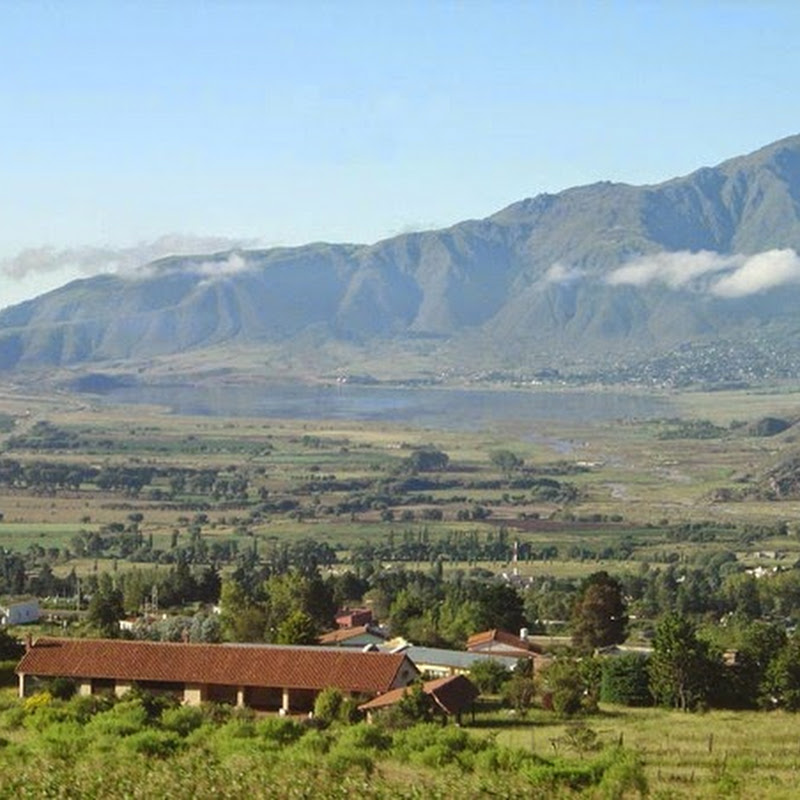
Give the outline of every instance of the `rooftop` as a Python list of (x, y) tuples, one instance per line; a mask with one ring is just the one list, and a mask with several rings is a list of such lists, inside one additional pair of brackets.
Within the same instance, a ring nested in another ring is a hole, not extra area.
[[(423, 692), (431, 697), (439, 708), (447, 714), (455, 715), (467, 708), (479, 695), (478, 690), (470, 680), (462, 675), (455, 675), (423, 683)], [(407, 687), (402, 687), (383, 694), (366, 703), (359, 706), (360, 710), (370, 711), (391, 706), (398, 702), (405, 694)]]
[(392, 689), (405, 664), (412, 669), (404, 654), (370, 653), (339, 648), (303, 647), (272, 645), (196, 644), (98, 639), (58, 639), (40, 638), (30, 647), (17, 666), (18, 673), (47, 677), (101, 678), (128, 681), (152, 681), (266, 687), (285, 687), (291, 689), (318, 689), (334, 686), (344, 691), (370, 693), (385, 692)]

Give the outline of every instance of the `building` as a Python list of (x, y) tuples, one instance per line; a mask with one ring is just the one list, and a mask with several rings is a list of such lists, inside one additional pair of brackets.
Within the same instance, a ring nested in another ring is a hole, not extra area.
[(335, 622), (339, 628), (352, 628), (360, 626), (369, 625), (373, 622), (373, 618), (372, 611), (367, 608), (358, 608), (356, 609), (346, 609), (341, 611), (336, 615)]
[[(422, 688), (423, 692), (430, 697), (434, 710), (445, 717), (454, 717), (460, 723), (463, 711), (473, 708), (473, 704), (479, 695), (479, 691), (471, 681), (462, 675), (455, 675), (423, 683)], [(391, 707), (400, 701), (406, 692), (406, 688), (393, 690), (377, 697), (359, 706), (360, 710), (366, 712), (370, 721), (374, 712)]]
[(425, 678), (438, 678), (459, 675), (467, 675), (475, 664), (487, 660), (492, 660), (511, 670), (515, 669), (519, 656), (482, 653), (477, 653), (405, 644), (401, 650), (396, 649), (391, 652), (402, 653), (408, 657)]
[(517, 636), (511, 633), (496, 628), (471, 635), (468, 639), (466, 647), (468, 651), (504, 655), (513, 655), (517, 657), (532, 657), (535, 653), (542, 653), (539, 648), (531, 645), (527, 638), (527, 632), (523, 630), (524, 636)]
[(326, 646), (332, 646), (358, 648), (363, 648), (372, 645), (380, 645), (386, 640), (378, 629), (370, 625), (361, 625), (350, 628), (341, 628), (324, 634), (319, 637), (320, 644)]
[(193, 705), (209, 701), (285, 713), (305, 713), (311, 710), (320, 691), (331, 686), (353, 697), (368, 698), (409, 685), (420, 673), (405, 655), (332, 648), (271, 645), (171, 643), (98, 639), (60, 639), (40, 638), (30, 645), (17, 667), (20, 697), (32, 693), (46, 680), (58, 677), (76, 680), (79, 693), (87, 695), (107, 692), (122, 695), (135, 685), (153, 692), (174, 694), (184, 702)]
[(533, 662), (534, 669), (537, 670), (547, 665), (551, 658), (545, 654), (540, 646), (532, 643), (528, 640), (527, 631), (523, 629), (520, 636), (498, 629), (492, 629), (471, 635), (468, 639), (466, 647), (469, 653), (488, 655), (496, 658), (505, 657), (518, 659), (527, 658)]
[(40, 617), (40, 610), (38, 598), (28, 597), (20, 597), (18, 598), (4, 598), (0, 599), (0, 625), (12, 625), (27, 624), (37, 622)]

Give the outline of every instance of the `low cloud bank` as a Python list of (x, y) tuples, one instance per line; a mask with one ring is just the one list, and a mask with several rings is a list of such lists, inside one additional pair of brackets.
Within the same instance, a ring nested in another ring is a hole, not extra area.
[[(13, 257), (0, 262), (0, 275), (17, 280), (69, 269), (86, 276), (101, 273), (132, 273), (151, 262), (172, 255), (192, 255), (213, 253), (231, 249), (252, 247), (258, 244), (257, 239), (237, 239), (226, 237), (208, 237), (177, 234), (167, 234), (149, 242), (142, 242), (126, 247), (86, 246), (62, 249), (47, 247), (24, 249)], [(233, 253), (225, 262), (206, 261), (192, 267), (201, 274), (217, 274), (227, 271), (227, 275), (244, 268), (244, 260)]]
[(555, 262), (548, 270), (544, 277), (546, 283), (566, 284), (581, 280), (584, 276), (584, 271), (576, 267), (569, 267), (559, 262)]
[(610, 285), (630, 285), (642, 287), (655, 282), (662, 283), (673, 289), (689, 288), (721, 297), (732, 298), (743, 297), (787, 285), (800, 283), (800, 256), (792, 249), (776, 249), (753, 255), (724, 255), (708, 251), (690, 252), (658, 253), (639, 257), (612, 272), (606, 280)]

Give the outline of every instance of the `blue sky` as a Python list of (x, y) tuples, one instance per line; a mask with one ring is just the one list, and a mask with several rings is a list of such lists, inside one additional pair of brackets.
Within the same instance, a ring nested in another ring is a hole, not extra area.
[(800, 4), (792, 2), (478, 2), (163, 2), (30, 2), (2, 0), (0, 9), (0, 308), (96, 270), (127, 268), (164, 250), (220, 249), (227, 244), (297, 244), (318, 240), (371, 242), (405, 230), (445, 226), (467, 218), (482, 217), (525, 197), (604, 179), (634, 183), (657, 182), (744, 153), (800, 130), (795, 109), (800, 68)]

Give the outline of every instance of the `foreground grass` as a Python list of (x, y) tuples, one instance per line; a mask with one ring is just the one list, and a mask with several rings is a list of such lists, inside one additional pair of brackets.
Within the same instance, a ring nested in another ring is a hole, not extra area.
[[(727, 797), (788, 799), (800, 796), (800, 719), (795, 715), (783, 712), (750, 712), (712, 711), (702, 714), (688, 714), (662, 709), (639, 709), (607, 706), (598, 714), (580, 721), (597, 734), (597, 740), (606, 746), (621, 745), (641, 756), (651, 796), (659, 798), (690, 798)], [(569, 730), (575, 723), (566, 723), (545, 712), (534, 713), (527, 725), (513, 724), (501, 714), (488, 723), (487, 730), (496, 735), (498, 743), (513, 747), (524, 747), (543, 757), (559, 752), (571, 752)]]
[(180, 707), (145, 696), (121, 698), (76, 697), (66, 702), (54, 700), (45, 693), (20, 701), (7, 696), (0, 700), (0, 798), (148, 798), (169, 796), (203, 798), (345, 798), (355, 792), (366, 798), (518, 797), (536, 793), (549, 797), (599, 796), (620, 797), (628, 790), (641, 797), (646, 789), (636, 755), (616, 747), (606, 748), (589, 758), (555, 756), (541, 757), (520, 748), (508, 747), (453, 726), (428, 723), (397, 730), (364, 723), (319, 728), (308, 721), (248, 714), (221, 707)]

